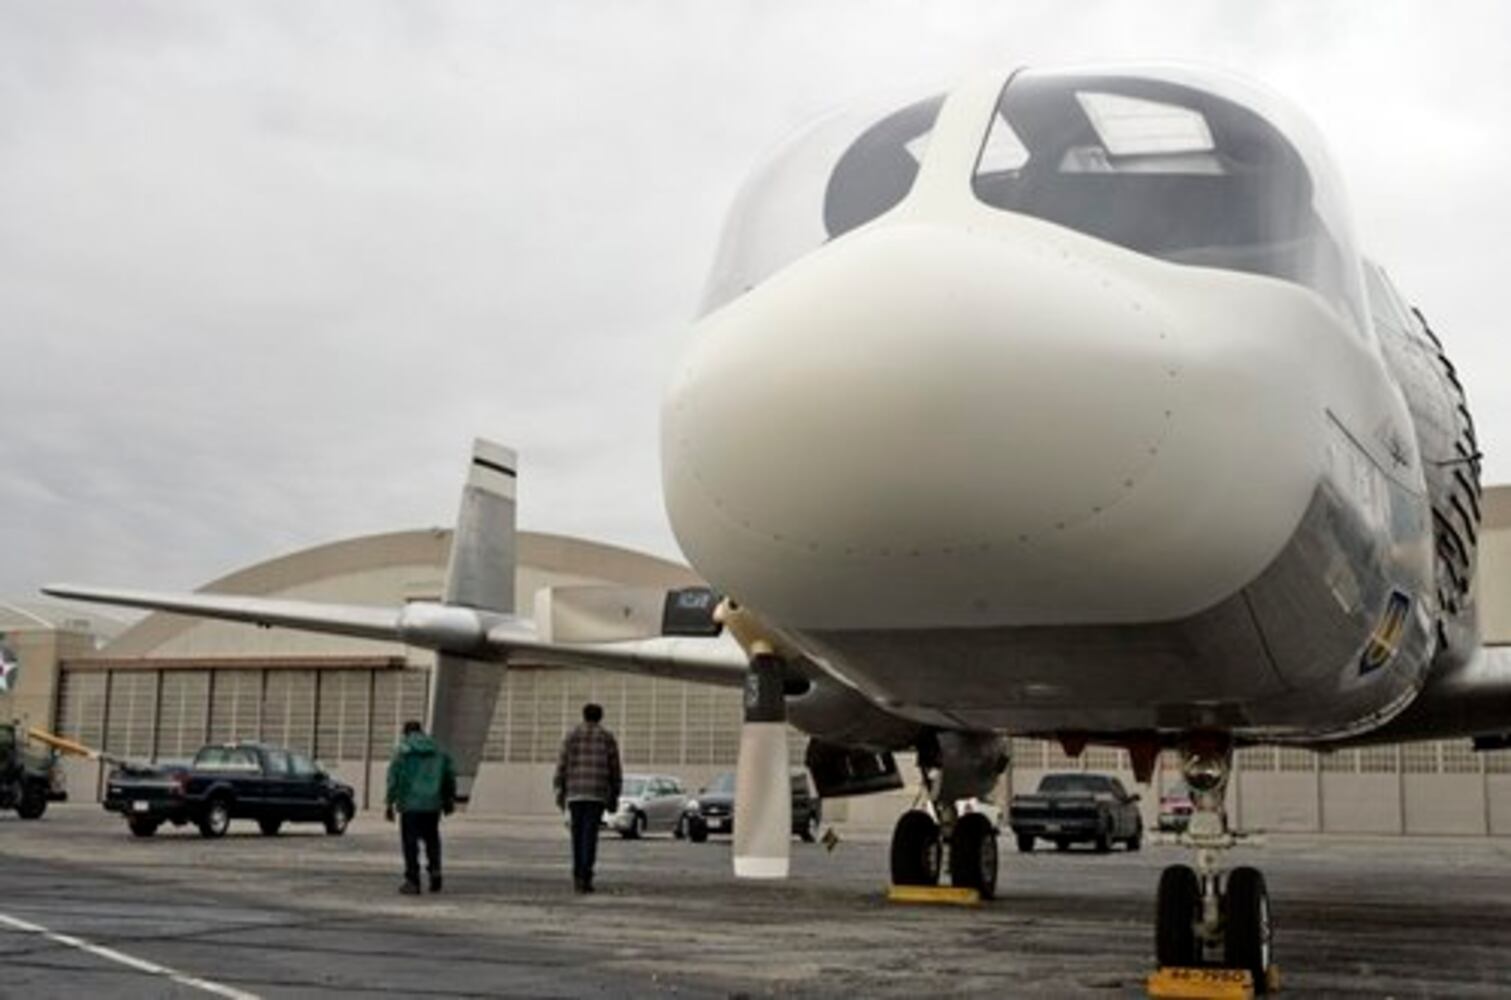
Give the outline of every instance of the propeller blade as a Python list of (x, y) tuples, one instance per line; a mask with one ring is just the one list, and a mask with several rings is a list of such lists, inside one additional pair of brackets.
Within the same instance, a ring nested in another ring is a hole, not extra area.
[(791, 786), (781, 659), (767, 654), (753, 657), (746, 678), (744, 716), (737, 768), (733, 838), (734, 874), (740, 879), (779, 879), (788, 877), (791, 841)]

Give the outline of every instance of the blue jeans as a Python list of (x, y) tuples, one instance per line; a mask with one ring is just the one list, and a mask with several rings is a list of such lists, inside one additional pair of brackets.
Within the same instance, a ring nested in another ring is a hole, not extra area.
[(601, 819), (605, 808), (604, 803), (597, 801), (573, 801), (568, 803), (570, 813), (574, 880), (591, 886)]

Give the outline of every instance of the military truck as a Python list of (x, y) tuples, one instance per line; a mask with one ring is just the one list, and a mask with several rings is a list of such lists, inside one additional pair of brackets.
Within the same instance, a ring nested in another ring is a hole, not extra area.
[(0, 723), (0, 810), (14, 809), (22, 819), (37, 819), (43, 816), (49, 802), (66, 800), (61, 770), (57, 765), (57, 751), (51, 748), (33, 749), (28, 747), (27, 729), (19, 723)]

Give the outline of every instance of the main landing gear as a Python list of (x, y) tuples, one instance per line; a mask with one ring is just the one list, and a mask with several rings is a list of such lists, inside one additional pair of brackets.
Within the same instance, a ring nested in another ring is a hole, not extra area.
[(975, 889), (982, 899), (994, 899), (998, 872), (997, 829), (986, 815), (979, 813), (958, 814), (953, 802), (937, 795), (942, 783), (925, 768), (924, 785), (933, 801), (933, 810), (914, 808), (903, 814), (895, 826), (891, 846), (891, 879), (894, 886), (934, 886), (939, 884), (946, 862), (945, 846), (949, 845), (947, 861), (950, 880), (953, 887)]
[(1224, 798), (1231, 771), (1233, 750), (1230, 742), (1213, 740), (1181, 747), (1182, 771), (1192, 794), (1194, 810), (1183, 841), (1196, 851), (1196, 866), (1176, 865), (1165, 868), (1159, 883), (1156, 919), (1156, 953), (1160, 967), (1218, 967), (1250, 971), (1256, 993), (1266, 991), (1272, 961), (1272, 932), (1268, 894), (1262, 873), (1246, 865), (1224, 873), (1220, 861), (1222, 852), (1234, 846), (1238, 837), (1228, 829)]

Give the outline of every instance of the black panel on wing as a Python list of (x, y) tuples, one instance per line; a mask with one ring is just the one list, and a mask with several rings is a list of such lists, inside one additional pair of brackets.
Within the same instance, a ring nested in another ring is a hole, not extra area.
[(709, 588), (695, 587), (667, 591), (663, 612), (662, 634), (666, 636), (716, 637), (722, 633), (722, 626), (715, 618), (715, 612), (722, 599), (721, 595)]

